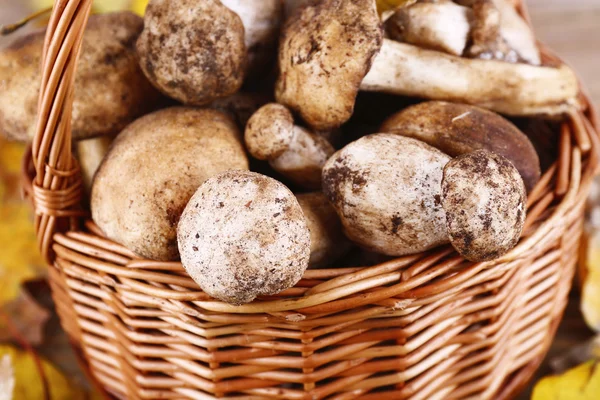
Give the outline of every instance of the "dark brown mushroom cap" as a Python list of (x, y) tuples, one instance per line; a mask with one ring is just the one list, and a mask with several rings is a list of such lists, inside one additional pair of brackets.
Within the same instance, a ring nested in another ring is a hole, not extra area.
[(178, 226), (178, 240), (182, 264), (188, 273), (206, 293), (220, 300), (237, 305), (252, 301), (256, 296), (276, 294), (292, 286), (300, 280), (308, 265), (310, 254), (310, 234), (301, 208), (291, 191), (281, 183), (269, 177), (248, 171), (228, 171), (208, 179), (191, 198), (183, 213)]
[(523, 177), (527, 190), (530, 191), (540, 179), (541, 173), (539, 157), (530, 139), (512, 123), (498, 114), (481, 108), (464, 104), (436, 101), (429, 101), (412, 106), (390, 117), (383, 124), (379, 131), (395, 133), (423, 141), (449, 155), (453, 157), (483, 149), (499, 154), (512, 162)]
[(323, 0), (317, 4), (307, 6), (291, 18), (284, 28), (280, 42), (279, 61), (280, 74), (276, 86), (276, 100), (297, 112), (315, 130), (329, 130), (339, 126), (350, 118), (361, 82), (369, 70), (372, 62), (382, 45), (383, 31), (374, 1), (370, 0), (343, 1), (339, 0)]
[(525, 220), (526, 196), (525, 186), (518, 172), (511, 162), (499, 155), (484, 150), (480, 150), (454, 159), (445, 166), (442, 184), (442, 205), (446, 214), (446, 225), (451, 243), (462, 256), (471, 261), (484, 261), (496, 259), (515, 247), (521, 235)]
[(151, 0), (146, 10), (144, 20), (144, 28), (138, 40), (137, 45), (141, 68), (152, 83), (165, 94), (186, 104), (195, 105), (205, 105), (218, 98), (230, 95), (237, 91), (243, 83), (246, 65), (246, 49), (244, 41), (244, 28), (240, 17), (217, 0)]

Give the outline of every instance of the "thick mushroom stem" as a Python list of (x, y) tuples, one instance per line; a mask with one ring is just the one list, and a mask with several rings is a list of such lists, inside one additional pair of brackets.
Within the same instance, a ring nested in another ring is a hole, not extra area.
[(376, 57), (370, 70), (362, 82), (360, 90), (384, 92), (394, 94), (466, 103), (479, 106), (509, 115), (522, 116), (543, 114), (554, 115), (565, 112), (574, 106), (579, 106), (577, 98), (579, 87), (578, 81), (573, 71), (564, 64), (556, 68), (535, 66), (524, 64), (514, 64), (491, 60), (467, 59), (429, 50), (422, 49), (412, 45), (385, 39), (380, 52)]
[(248, 75), (254, 75), (261, 72), (261, 69), (268, 65), (275, 53), (275, 48), (277, 43), (277, 39), (283, 16), (283, 5), (280, 0), (221, 0), (221, 3), (228, 8), (238, 14), (244, 26), (245, 34), (245, 42), (248, 60)]

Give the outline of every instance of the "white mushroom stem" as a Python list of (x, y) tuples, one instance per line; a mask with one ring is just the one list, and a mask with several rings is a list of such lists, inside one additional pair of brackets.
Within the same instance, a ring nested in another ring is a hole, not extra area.
[(534, 65), (540, 65), (541, 61), (534, 34), (526, 22), (518, 13), (512, 3), (506, 0), (492, 0), (494, 4), (501, 14), (500, 28), (502, 37), (504, 38), (511, 48), (515, 50), (524, 60)]
[(294, 182), (304, 187), (316, 189), (321, 187), (321, 171), (328, 158), (336, 151), (326, 139), (299, 126), (295, 125), (293, 128), (293, 134), (292, 139), (286, 151), (277, 157), (269, 160), (269, 163), (274, 169)]
[(491, 60), (466, 59), (435, 51), (422, 49), (412, 45), (385, 39), (380, 52), (376, 57), (370, 70), (362, 82), (360, 90), (384, 92), (392, 94), (421, 97), (433, 99), (460, 102), (476, 105), (509, 115), (519, 116), (545, 114), (552, 115), (563, 113), (578, 104), (579, 83), (575, 74), (568, 66), (562, 65), (557, 68), (535, 66), (524, 64), (515, 64)]
[(258, 69), (266, 64), (273, 55), (274, 50), (283, 16), (283, 6), (280, 0), (221, 0), (221, 3), (238, 15), (242, 21), (245, 31), (245, 43), (248, 54), (248, 61), (249, 69), (254, 72)]
[(470, 21), (472, 14), (471, 9), (459, 5), (449, 0), (446, 0), (434, 3), (419, 3), (406, 7), (399, 8), (386, 22), (386, 31), (392, 39), (426, 48), (443, 51), (450, 54), (461, 55), (466, 47), (471, 28)]

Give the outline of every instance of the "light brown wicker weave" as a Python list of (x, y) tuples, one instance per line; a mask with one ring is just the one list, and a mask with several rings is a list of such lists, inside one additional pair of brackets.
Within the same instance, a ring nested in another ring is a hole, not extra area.
[[(526, 228), (519, 246), (498, 262), (468, 263), (447, 247), (365, 268), (309, 270), (297, 286), (277, 295), (237, 307), (213, 300), (200, 291), (178, 263), (147, 261), (105, 238), (81, 207), (81, 179), (71, 153), (70, 121), (75, 63), (92, 0), (57, 0), (47, 31), (37, 129), (30, 159), (25, 160), (26, 188), (33, 200), (40, 248), (49, 262), (51, 287), (63, 327), (81, 350), (94, 376), (108, 392), (120, 398), (139, 399), (175, 398), (296, 399), (477, 399), (510, 398), (526, 383), (543, 358), (563, 312), (571, 284), (582, 226), (583, 204), (598, 163), (600, 143), (593, 127), (597, 123), (588, 103), (585, 112), (572, 111), (561, 127), (559, 158), (529, 196)], [(545, 49), (545, 59), (556, 60)]]

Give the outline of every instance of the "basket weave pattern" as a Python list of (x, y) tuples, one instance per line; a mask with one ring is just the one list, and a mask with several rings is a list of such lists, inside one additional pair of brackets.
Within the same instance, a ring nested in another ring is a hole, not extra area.
[(51, 266), (50, 281), (62, 325), (84, 355), (94, 377), (108, 391), (117, 397), (133, 399), (179, 398), (292, 399), (478, 399), (509, 398), (525, 384), (546, 353), (565, 306), (574, 271), (583, 224), (583, 204), (598, 163), (599, 145), (593, 112), (572, 112), (561, 128), (559, 158), (529, 195), (526, 226), (520, 245), (500, 260), (484, 263), (468, 263), (448, 247), (366, 268), (308, 270), (296, 287), (237, 308), (210, 298), (187, 276), (180, 264), (144, 260), (106, 238), (81, 209), (81, 179), (71, 153), (70, 121), (75, 65), (92, 0), (57, 0), (47, 33), (38, 125), (30, 159), (25, 160), (26, 190), (33, 200), (40, 248)]

